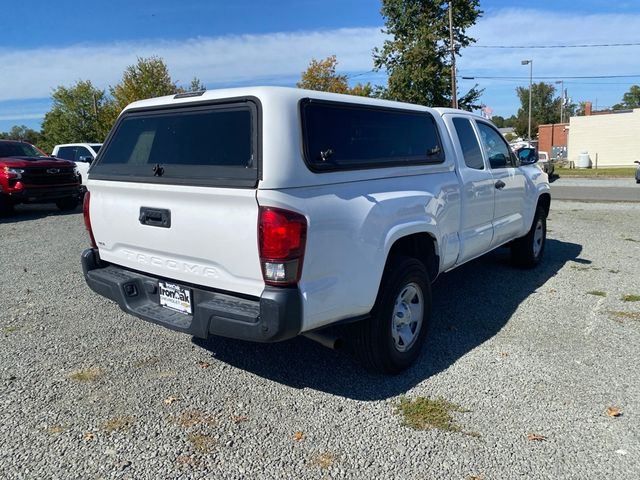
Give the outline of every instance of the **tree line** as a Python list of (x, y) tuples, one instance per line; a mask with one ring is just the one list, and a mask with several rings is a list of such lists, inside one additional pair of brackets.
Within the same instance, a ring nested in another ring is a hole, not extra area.
[[(349, 86), (348, 76), (337, 73), (338, 58), (334, 55), (318, 60), (313, 58), (296, 85), (301, 88), (346, 94), (367, 96), (432, 106), (447, 106), (452, 104), (452, 53), (459, 58), (461, 49), (475, 42), (466, 32), (482, 14), (478, 0), (456, 0), (452, 12), (452, 28), (449, 27), (449, 0), (382, 0), (381, 14), (385, 20), (383, 32), (388, 36), (382, 47), (373, 49), (373, 71), (386, 71), (388, 83), (384, 86), (367, 83)], [(181, 86), (171, 78), (167, 66), (160, 57), (138, 58), (137, 63), (126, 68), (119, 83), (106, 89), (95, 88), (90, 80), (80, 80), (68, 87), (59, 86), (52, 92), (52, 108), (45, 115), (40, 132), (23, 126), (15, 126), (8, 132), (0, 132), (0, 137), (26, 140), (50, 152), (55, 144), (75, 142), (102, 142), (124, 107), (133, 101), (182, 92), (204, 90), (206, 86), (195, 77), (188, 86)], [(532, 131), (536, 132), (539, 124), (559, 123), (562, 95), (556, 97), (556, 90), (553, 84), (541, 82), (532, 85)], [(527, 130), (529, 88), (517, 87), (516, 92), (521, 105), (516, 114), (505, 118), (496, 115), (493, 119), (499, 127), (513, 126), (517, 135), (524, 136)], [(467, 92), (457, 92), (459, 108), (470, 110), (479, 108), (483, 90), (476, 85)], [(640, 107), (640, 86), (634, 85), (614, 109)], [(563, 105), (565, 117), (581, 113), (584, 103)]]

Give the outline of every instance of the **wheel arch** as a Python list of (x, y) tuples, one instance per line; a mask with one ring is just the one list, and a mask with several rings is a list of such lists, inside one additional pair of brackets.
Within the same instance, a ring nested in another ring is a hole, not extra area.
[(428, 231), (418, 231), (412, 232), (408, 231), (403, 235), (398, 235), (389, 246), (385, 263), (385, 272), (393, 261), (399, 257), (404, 256), (416, 258), (423, 263), (427, 270), (431, 283), (435, 280), (439, 272), (440, 262), (440, 253), (438, 247), (438, 243), (435, 233)]

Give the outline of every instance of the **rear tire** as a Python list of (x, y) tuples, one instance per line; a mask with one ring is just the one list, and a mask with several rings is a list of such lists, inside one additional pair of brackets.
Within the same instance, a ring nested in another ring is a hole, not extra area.
[(538, 207), (534, 216), (531, 228), (525, 236), (515, 240), (511, 246), (511, 257), (513, 264), (521, 268), (532, 268), (539, 264), (543, 256), (546, 240), (546, 216), (545, 212), (542, 208)]
[(398, 373), (411, 366), (420, 354), (431, 322), (431, 293), (429, 276), (423, 263), (414, 258), (406, 257), (397, 257), (385, 270), (376, 302), (369, 319), (354, 325), (354, 353), (358, 359), (367, 369), (381, 373), (392, 374)]
[(79, 199), (75, 197), (69, 197), (56, 201), (56, 206), (62, 211), (69, 211), (73, 210), (77, 208), (79, 204)]

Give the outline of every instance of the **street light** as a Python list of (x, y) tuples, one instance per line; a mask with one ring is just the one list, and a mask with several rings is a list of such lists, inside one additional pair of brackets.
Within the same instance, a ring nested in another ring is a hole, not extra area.
[(521, 63), (523, 65), (530, 65), (529, 90), (529, 98), (528, 119), (528, 139), (531, 143), (531, 132), (532, 98), (532, 66), (533, 62), (530, 58), (530, 60), (522, 60)]
[(564, 92), (563, 80), (558, 80), (560, 81), (555, 81), (555, 84), (561, 84), (561, 93), (560, 112), (560, 123), (563, 123), (563, 115), (564, 101), (565, 97)]

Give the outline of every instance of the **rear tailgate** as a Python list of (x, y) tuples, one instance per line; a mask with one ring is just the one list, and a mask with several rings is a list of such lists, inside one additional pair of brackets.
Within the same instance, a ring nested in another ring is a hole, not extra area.
[(248, 100), (233, 101), (129, 111), (121, 117), (89, 173), (90, 214), (93, 231), (101, 258), (108, 262), (175, 281), (249, 295), (258, 296), (264, 288), (259, 259), (257, 239), (258, 207), (256, 196), (259, 150), (257, 105)]

